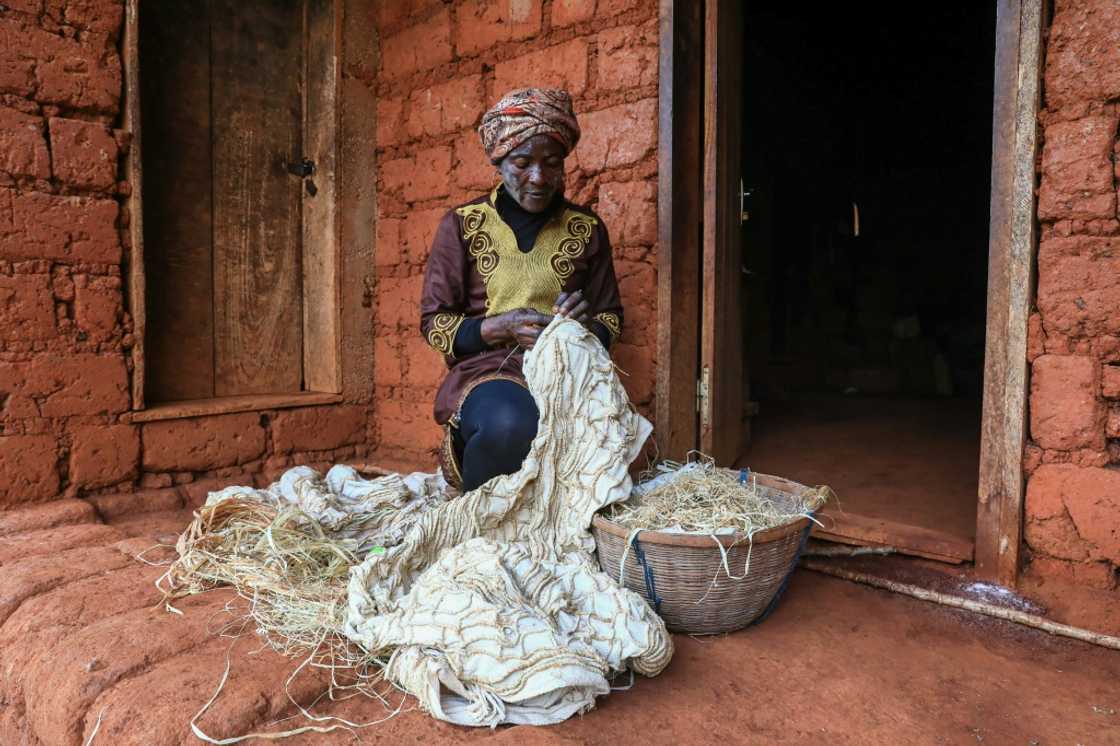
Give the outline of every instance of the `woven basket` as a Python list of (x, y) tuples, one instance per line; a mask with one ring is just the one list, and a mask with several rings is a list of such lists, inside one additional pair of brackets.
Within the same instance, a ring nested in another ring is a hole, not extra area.
[[(715, 536), (725, 548), (732, 578), (725, 572), (720, 550), (711, 536), (645, 531), (637, 534), (627, 555), (622, 582), (625, 587), (642, 595), (658, 612), (670, 629), (691, 634), (707, 634), (733, 631), (749, 625), (768, 611), (797, 561), (809, 520), (802, 518), (792, 523), (755, 534), (752, 543), (741, 533)], [(600, 565), (607, 574), (618, 580), (620, 563), (630, 531), (601, 515), (593, 517), (592, 532), (597, 544)], [(777, 477), (754, 473), (757, 484), (768, 498), (789, 502), (806, 488), (802, 485)], [(748, 550), (750, 554), (749, 573), (740, 580), (747, 560)], [(651, 596), (649, 585), (661, 602)]]

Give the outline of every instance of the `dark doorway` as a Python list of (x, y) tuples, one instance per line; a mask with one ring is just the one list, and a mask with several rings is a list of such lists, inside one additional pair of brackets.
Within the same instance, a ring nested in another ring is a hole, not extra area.
[(746, 364), (758, 413), (752, 420), (752, 445), (743, 460), (753, 468), (813, 484), (830, 483), (846, 513), (946, 534), (971, 543), (975, 533), (983, 365), (990, 193), (995, 3), (932, 4), (902, 12), (896, 3), (825, 4), (812, 10), (752, 2), (746, 5), (742, 137), (747, 220), (744, 226)]

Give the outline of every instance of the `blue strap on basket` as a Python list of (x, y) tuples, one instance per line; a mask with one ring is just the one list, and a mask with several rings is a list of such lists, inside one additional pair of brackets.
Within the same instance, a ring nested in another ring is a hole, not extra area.
[(658, 594), (657, 595), (652, 567), (647, 562), (643, 551), (637, 538), (639, 532), (635, 532), (631, 539), (631, 543), (638, 561), (643, 569), (644, 579), (647, 597), (653, 602), (655, 613), (660, 614), (661, 598)]
[(793, 558), (790, 566), (775, 594), (762, 614), (754, 620), (747, 626), (752, 626), (762, 622), (773, 612), (786, 589), (790, 579), (799, 562), (800, 557), (806, 546), (813, 524), (813, 513), (810, 513), (808, 522), (801, 534), (798, 548)]

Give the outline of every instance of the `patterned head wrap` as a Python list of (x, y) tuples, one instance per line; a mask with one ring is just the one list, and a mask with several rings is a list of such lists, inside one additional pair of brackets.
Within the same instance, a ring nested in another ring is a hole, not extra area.
[(484, 115), (478, 131), (485, 151), (493, 163), (498, 163), (511, 151), (529, 139), (539, 134), (549, 135), (563, 145), (566, 153), (570, 153), (580, 138), (580, 131), (573, 109), (570, 95), (562, 90), (528, 88), (509, 92), (491, 109)]

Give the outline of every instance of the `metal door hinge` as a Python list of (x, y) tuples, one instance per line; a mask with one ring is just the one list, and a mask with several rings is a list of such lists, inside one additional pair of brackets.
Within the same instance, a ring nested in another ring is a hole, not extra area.
[(706, 366), (702, 369), (701, 378), (697, 380), (696, 399), (697, 412), (700, 414), (702, 427), (707, 427), (710, 421), (710, 368)]

